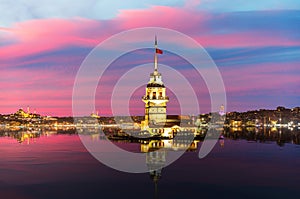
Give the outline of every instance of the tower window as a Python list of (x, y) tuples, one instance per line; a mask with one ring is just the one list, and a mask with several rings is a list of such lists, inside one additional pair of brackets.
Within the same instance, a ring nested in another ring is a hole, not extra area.
[(156, 92), (153, 92), (153, 99), (156, 99)]
[(159, 93), (159, 98), (160, 98), (164, 97), (162, 96), (162, 92)]

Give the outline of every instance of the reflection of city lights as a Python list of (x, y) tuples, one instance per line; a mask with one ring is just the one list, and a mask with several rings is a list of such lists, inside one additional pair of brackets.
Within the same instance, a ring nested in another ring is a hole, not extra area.
[(224, 139), (220, 139), (219, 142), (220, 146), (223, 147), (224, 147), (225, 141), (224, 143)]

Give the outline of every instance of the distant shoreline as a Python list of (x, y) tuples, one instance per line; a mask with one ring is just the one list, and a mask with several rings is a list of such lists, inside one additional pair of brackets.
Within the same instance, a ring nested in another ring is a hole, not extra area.
[[(77, 117), (62, 117), (42, 116), (36, 113), (31, 113), (20, 109), (15, 113), (4, 115), (0, 115), (0, 129), (19, 128), (27, 129), (31, 128), (99, 128), (112, 127), (124, 129), (139, 129), (141, 121), (144, 120), (144, 116), (127, 116), (103, 117), (93, 113), (89, 116)], [(290, 109), (280, 106), (273, 110), (262, 109), (258, 110), (254, 110), (243, 112), (231, 112), (223, 113), (221, 117), (224, 117), (224, 127), (236, 128), (243, 127), (265, 127), (288, 128), (300, 128), (300, 107), (297, 107)], [(176, 120), (195, 125), (200, 128), (208, 128), (211, 123), (212, 114), (220, 115), (222, 113), (207, 113), (209, 114), (189, 115), (168, 115), (168, 120)]]

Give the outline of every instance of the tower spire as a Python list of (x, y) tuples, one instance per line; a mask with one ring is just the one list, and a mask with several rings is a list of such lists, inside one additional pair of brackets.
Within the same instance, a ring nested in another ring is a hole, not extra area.
[(156, 74), (158, 71), (157, 56), (157, 37), (155, 34), (155, 50), (154, 65), (154, 73)]

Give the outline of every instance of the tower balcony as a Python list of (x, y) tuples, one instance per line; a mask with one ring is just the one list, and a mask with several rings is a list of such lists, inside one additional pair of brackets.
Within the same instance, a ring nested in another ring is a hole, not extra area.
[(147, 84), (147, 88), (151, 87), (155, 87), (158, 88), (156, 87), (160, 88), (164, 88), (165, 87), (163, 83), (159, 84), (161, 83), (151, 82)]
[(145, 100), (167, 100), (168, 102), (169, 98), (168, 96), (162, 97), (159, 96), (154, 98), (150, 98), (150, 96), (143, 96), (142, 99)]

